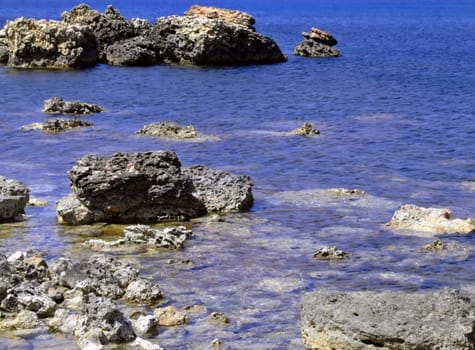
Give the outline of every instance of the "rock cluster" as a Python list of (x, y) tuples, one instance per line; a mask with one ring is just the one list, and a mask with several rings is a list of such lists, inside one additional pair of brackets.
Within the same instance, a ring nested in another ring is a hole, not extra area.
[[(119, 299), (131, 304), (155, 305), (163, 299), (163, 293), (157, 285), (139, 277), (138, 271), (129, 265), (103, 255), (95, 255), (85, 262), (62, 258), (55, 259), (48, 265), (45, 259), (45, 254), (35, 251), (17, 252), (7, 257), (0, 254), (0, 311), (2, 315), (0, 322), (0, 329), (17, 329), (48, 328), (52, 331), (72, 334), (80, 348), (100, 348), (104, 345), (128, 343), (138, 339), (135, 329), (135, 321), (128, 318), (119, 310), (119, 306), (115, 301)], [(140, 343), (154, 349), (160, 348), (141, 338)]]
[(0, 222), (5, 221), (9, 221), (21, 219), (24, 213), (24, 209), (27, 204), (29, 200), (29, 190), (27, 186), (23, 183), (17, 180), (10, 179), (0, 176)]
[(60, 97), (53, 97), (44, 101), (43, 110), (45, 113), (56, 114), (66, 114), (81, 115), (102, 112), (103, 109), (99, 105), (77, 101), (66, 101)]
[(170, 151), (138, 152), (136, 153), (117, 153), (111, 156), (86, 155), (78, 160), (68, 174), (74, 193), (60, 200), (57, 205), (58, 221), (65, 224), (86, 224), (96, 222), (112, 222), (139, 223), (183, 220), (204, 215), (208, 212), (217, 211), (223, 212), (249, 209), (252, 205), (252, 183), (248, 177), (235, 175), (201, 166), (197, 166), (183, 169), (175, 153)]
[(332, 46), (337, 45), (337, 40), (330, 34), (326, 32), (316, 28), (312, 27), (310, 32), (303, 32), (304, 41), (296, 46), (294, 49), (294, 54), (299, 56), (312, 57), (336, 57), (340, 55), (340, 51)]
[(156, 137), (160, 137), (178, 139), (188, 139), (197, 137), (197, 133), (194, 126), (190, 125), (182, 126), (174, 122), (165, 121), (153, 123), (146, 125), (141, 129), (135, 132), (136, 134)]
[(340, 349), (345, 350), (358, 349), (407, 350), (430, 349), (473, 349), (475, 345), (475, 322), (475, 305), (473, 296), (452, 290), (407, 292), (400, 291), (364, 292), (338, 292), (322, 290), (305, 294), (302, 299), (301, 308), (301, 327), (305, 350), (321, 350)]
[(207, 7), (192, 6), (185, 16), (173, 16), (158, 18), (155, 26), (144, 19), (125, 20), (117, 10), (110, 6), (102, 13), (83, 3), (68, 11), (63, 12), (61, 21), (38, 20), (21, 18), (8, 22), (0, 33), (0, 61), (16, 68), (50, 68), (57, 69), (86, 67), (100, 63), (128, 66), (143, 66), (162, 63), (171, 63), (205, 65), (226, 65), (259, 64), (283, 62), (287, 59), (278, 46), (271, 38), (255, 32), (253, 25), (256, 20), (244, 12)]
[(444, 233), (469, 233), (475, 231), (475, 218), (469, 218), (465, 220), (457, 218), (455, 219), (451, 219), (451, 213), (450, 209), (444, 208), (428, 208), (420, 207), (413, 205), (407, 204), (400, 207), (400, 209), (395, 212), (391, 220), (387, 225), (393, 228), (398, 229), (437, 234)]

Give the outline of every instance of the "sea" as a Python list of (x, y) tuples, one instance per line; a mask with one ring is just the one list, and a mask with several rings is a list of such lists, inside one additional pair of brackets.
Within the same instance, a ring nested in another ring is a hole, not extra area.
[[(475, 293), (475, 236), (458, 234), (435, 235), (393, 230), (385, 224), (402, 204), (451, 209), (453, 218), (475, 217), (475, 2), (471, 0), (311, 0), (209, 1), (200, 4), (246, 11), (256, 19), (256, 30), (274, 39), (288, 58), (286, 63), (232, 67), (201, 67), (158, 65), (151, 67), (114, 67), (101, 64), (87, 69), (62, 71), (18, 70), (0, 66), (0, 175), (22, 181), (31, 189), (31, 197), (49, 203), (45, 206), (26, 208), (27, 221), (0, 225), (0, 253), (8, 255), (18, 250), (37, 249), (47, 253), (47, 261), (60, 257), (86, 258), (95, 252), (83, 247), (83, 241), (92, 238), (115, 239), (123, 233), (121, 225), (65, 226), (57, 224), (55, 202), (72, 191), (67, 174), (77, 159), (88, 154), (110, 155), (116, 152), (133, 152), (168, 149), (176, 152), (183, 166), (201, 164), (253, 178), (255, 203), (249, 212), (222, 215), (221, 221), (201, 219), (183, 223), (194, 232), (182, 250), (156, 249), (108, 252), (138, 268), (142, 277), (158, 283), (166, 296), (163, 305), (180, 308), (201, 304), (207, 311), (189, 314), (189, 324), (161, 329), (159, 335), (149, 340), (167, 349), (303, 349), (300, 331), (300, 303), (302, 294), (317, 290), (435, 290), (449, 287)], [(44, 100), (54, 96), (102, 105), (104, 112), (83, 117), (95, 126), (54, 134), (22, 130), (22, 126), (50, 118), (42, 110)], [(158, 16), (181, 15), (196, 1), (146, 0), (92, 1), (87, 4), (102, 12), (110, 2), (127, 19), (139, 17), (154, 21)], [(0, 26), (17, 17), (59, 19), (62, 12), (78, 4), (70, 0), (0, 0)], [(26, 335), (0, 331), (0, 349), (78, 349), (71, 336), (42, 332)], [(340, 58), (308, 58), (294, 56), (293, 49), (312, 26), (331, 33), (337, 39)], [(145, 125), (156, 121), (173, 121), (183, 125), (194, 125), (201, 134), (214, 136), (202, 141), (177, 141), (145, 137), (134, 133)], [(314, 259), (316, 249), (333, 246), (351, 254), (347, 259), (332, 261)], [(312, 123), (321, 133), (312, 137), (293, 136), (288, 133), (306, 122)], [(332, 188), (360, 189), (368, 193), (363, 196), (337, 197), (327, 191)], [(436, 239), (442, 240), (447, 249), (430, 253), (422, 248)], [(220, 312), (230, 320), (228, 324), (215, 325), (208, 319), (211, 312)]]

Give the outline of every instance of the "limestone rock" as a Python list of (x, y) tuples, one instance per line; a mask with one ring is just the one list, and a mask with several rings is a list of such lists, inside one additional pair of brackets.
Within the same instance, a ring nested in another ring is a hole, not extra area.
[(156, 137), (172, 138), (177, 139), (184, 139), (195, 138), (197, 137), (197, 133), (193, 125), (181, 126), (174, 122), (164, 121), (160, 122), (153, 123), (146, 125), (141, 129), (136, 132), (136, 134), (145, 135)]
[(8, 66), (16, 68), (48, 68), (53, 69), (80, 68), (97, 64), (98, 55), (96, 42), (94, 36), (89, 27), (80, 25), (67, 25), (58, 21), (39, 20), (19, 18), (13, 21), (7, 22), (4, 29), (7, 44), (9, 51)]
[(81, 115), (101, 112), (103, 109), (99, 105), (95, 104), (86, 103), (78, 101), (66, 101), (60, 97), (54, 97), (44, 101), (43, 111), (46, 113), (57, 114), (66, 114)]
[(255, 19), (249, 14), (241, 11), (235, 10), (224, 9), (211, 6), (206, 6), (192, 5), (189, 9), (185, 14), (185, 16), (198, 16), (207, 18), (212, 19), (218, 19), (222, 20), (227, 23), (241, 25), (250, 29), (254, 31)]
[(0, 222), (4, 221), (8, 221), (15, 220), (24, 213), (24, 209), (29, 200), (29, 190), (26, 185), (21, 182), (17, 180), (10, 179), (0, 176)]
[(89, 122), (78, 119), (52, 118), (47, 120), (43, 123), (34, 123), (22, 128), (22, 130), (26, 131), (33, 130), (38, 130), (42, 131), (46, 133), (56, 133), (64, 131), (83, 127), (92, 126), (93, 124)]
[(475, 231), (475, 222), (474, 218), (470, 218), (463, 220), (458, 218), (454, 219), (451, 219), (451, 213), (450, 209), (444, 208), (428, 208), (420, 207), (413, 205), (407, 204), (400, 207), (400, 209), (395, 212), (391, 220), (387, 225), (393, 228), (406, 230), (423, 232), (436, 234), (439, 233), (460, 233), (467, 234)]
[(188, 318), (187, 314), (183, 312), (172, 306), (169, 306), (161, 308), (155, 309), (154, 316), (160, 326), (170, 327), (179, 325), (187, 323), (189, 319)]
[(141, 36), (137, 36), (137, 37), (125, 39), (108, 45), (105, 51), (106, 60), (108, 64), (118, 66), (148, 66), (157, 64), (162, 62), (157, 52), (157, 47), (154, 42)]
[(124, 232), (125, 238), (132, 243), (141, 244), (146, 244), (154, 246), (161, 246), (161, 247), (178, 249), (183, 247), (185, 240), (192, 235), (191, 231), (182, 226), (167, 227), (162, 230), (156, 229), (146, 225), (133, 225), (125, 227)]
[(142, 336), (148, 336), (146, 337), (158, 335), (157, 334), (159, 333), (158, 324), (158, 323), (154, 316), (150, 315), (142, 315), (137, 318), (137, 319), (132, 321), (132, 324), (135, 331), (137, 335)]
[(337, 41), (331, 34), (316, 28), (312, 27), (310, 32), (303, 32), (304, 41), (296, 46), (294, 49), (294, 54), (299, 56), (312, 57), (336, 57), (340, 55), (340, 51), (332, 46), (337, 45)]
[(334, 247), (325, 246), (316, 250), (315, 254), (314, 252), (314, 257), (317, 259), (326, 260), (339, 259), (343, 259), (347, 258), (350, 254)]
[(155, 27), (150, 34), (153, 41), (157, 43), (161, 58), (167, 63), (202, 65), (233, 65), (264, 64), (280, 62), (285, 62), (287, 59), (278, 46), (271, 38), (255, 32), (241, 25), (229, 24), (219, 19), (212, 19), (199, 16), (169, 16), (158, 18)]
[(5, 31), (2, 29), (0, 29), (0, 64), (6, 64), (8, 63), (9, 55), (9, 49), (8, 44), (6, 38)]
[(363, 292), (338, 292), (322, 290), (305, 294), (302, 299), (301, 310), (301, 327), (304, 345), (306, 350), (330, 350), (337, 349), (346, 350), (361, 349), (404, 350), (435, 349), (473, 349), (475, 345), (475, 322), (475, 310), (473, 297), (454, 290), (406, 292), (401, 291)]
[(140, 279), (136, 279), (128, 285), (125, 293), (123, 297), (124, 300), (130, 303), (137, 304), (152, 305), (156, 304), (163, 299), (164, 295), (157, 285), (146, 280)]
[(195, 187), (195, 196), (204, 203), (209, 212), (229, 212), (242, 210), (246, 210), (252, 207), (253, 201), (252, 188), (253, 184), (251, 180), (248, 176), (240, 175), (234, 175), (223, 171), (212, 169), (202, 165), (197, 165), (182, 169), (184, 173), (190, 177)]

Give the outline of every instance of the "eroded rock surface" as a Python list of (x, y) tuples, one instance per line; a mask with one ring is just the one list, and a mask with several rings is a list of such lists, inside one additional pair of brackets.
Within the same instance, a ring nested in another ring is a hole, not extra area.
[(312, 27), (310, 32), (303, 32), (304, 41), (296, 46), (294, 49), (294, 54), (299, 56), (312, 57), (336, 57), (340, 55), (340, 51), (332, 46), (337, 45), (337, 41), (331, 34), (316, 28)]
[(157, 137), (184, 139), (197, 138), (197, 133), (193, 125), (182, 126), (174, 122), (164, 121), (160, 122), (153, 123), (146, 125), (141, 129), (136, 132), (136, 134)]
[(20, 219), (29, 200), (29, 190), (27, 186), (23, 183), (17, 180), (6, 178), (0, 175), (0, 222), (5, 221), (10, 221)]
[(311, 136), (315, 135), (320, 134), (320, 131), (314, 127), (311, 123), (305, 122), (302, 126), (291, 131), (291, 134), (295, 135), (306, 136)]
[(90, 126), (93, 126), (93, 124), (89, 122), (75, 118), (74, 119), (58, 118), (52, 118), (47, 120), (43, 123), (33, 123), (24, 127), (20, 128), (24, 131), (37, 130), (42, 131), (46, 133), (56, 133), (73, 129)]
[(96, 104), (92, 104), (78, 101), (66, 101), (60, 97), (54, 97), (44, 101), (43, 110), (45, 113), (56, 114), (66, 114), (81, 115), (102, 112), (103, 108)]
[(301, 327), (305, 350), (328, 350), (339, 349), (343, 350), (364, 349), (403, 350), (438, 349), (475, 349), (475, 312), (473, 296), (452, 290), (408, 292), (396, 291), (370, 292), (347, 292), (319, 291), (306, 294), (302, 297), (301, 312)]
[(398, 229), (423, 232), (436, 234), (439, 233), (470, 233), (475, 231), (475, 218), (469, 218), (465, 220), (457, 218), (455, 219), (451, 219), (451, 211), (447, 208), (428, 208), (420, 207), (413, 205), (407, 204), (401, 206), (400, 209), (395, 212), (391, 220), (387, 225), (393, 228)]
[(212, 19), (218, 19), (222, 20), (227, 23), (241, 25), (250, 29), (254, 31), (254, 25), (256, 21), (251, 15), (247, 13), (242, 11), (225, 9), (219, 8), (212, 6), (206, 6), (192, 5), (189, 9), (185, 14), (185, 16), (198, 16), (207, 18)]

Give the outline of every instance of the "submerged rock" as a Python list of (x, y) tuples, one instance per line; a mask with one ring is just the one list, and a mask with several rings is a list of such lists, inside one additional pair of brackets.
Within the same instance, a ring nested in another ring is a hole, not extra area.
[(153, 123), (146, 125), (141, 129), (135, 132), (136, 134), (157, 137), (184, 139), (195, 138), (197, 137), (197, 133), (193, 125), (181, 126), (174, 122), (164, 121), (160, 122)]
[(166, 306), (168, 307), (159, 308), (154, 310), (154, 316), (160, 326), (171, 327), (184, 324), (188, 322), (189, 318), (185, 312), (183, 312), (172, 306)]
[(325, 246), (316, 250), (314, 254), (314, 258), (324, 260), (340, 259), (344, 259), (348, 257), (351, 253), (345, 252), (333, 246), (329, 247), (330, 246)]
[(76, 25), (70, 25), (57, 21), (37, 20), (20, 18), (13, 21), (8, 21), (4, 28), (6, 43), (9, 49), (8, 66), (16, 68), (45, 68), (54, 69), (79, 68), (93, 65), (97, 63), (98, 54), (97, 47), (94, 35), (88, 26)]
[(376, 348), (386, 350), (403, 349), (407, 350), (434, 349), (440, 348), (443, 343), (443, 349), (473, 349), (475, 345), (475, 325), (473, 321), (475, 317), (474, 300), (473, 296), (452, 290), (434, 291), (435, 292), (420, 291), (344, 292), (318, 291), (305, 294), (302, 299), (301, 310), (301, 327), (304, 345), (306, 350), (337, 349), (371, 349)]
[(316, 28), (312, 27), (310, 32), (303, 32), (304, 41), (296, 46), (294, 49), (294, 54), (299, 56), (312, 57), (336, 57), (340, 55), (339, 50), (332, 47), (337, 44), (337, 40), (330, 34), (326, 32)]
[(451, 219), (451, 213), (450, 209), (444, 208), (426, 208), (408, 204), (400, 207), (400, 209), (395, 212), (391, 220), (387, 225), (395, 229), (399, 229), (437, 234), (438, 233), (470, 233), (475, 231), (475, 222), (474, 218), (469, 218), (465, 220), (459, 219)]
[(170, 151), (157, 151), (140, 153), (117, 153), (109, 157), (89, 155), (79, 159), (68, 174), (75, 194), (63, 198), (57, 204), (58, 222), (70, 224), (84, 224), (102, 221), (127, 223), (146, 222), (158, 222), (168, 220), (182, 220), (202, 216), (209, 212), (218, 211), (223, 212), (249, 209), (252, 205), (252, 183), (249, 177), (234, 175), (202, 166), (198, 166), (182, 169), (176, 154)]
[(47, 120), (43, 123), (35, 123), (25, 126), (21, 128), (23, 131), (38, 130), (42, 131), (46, 133), (56, 133), (68, 130), (89, 126), (93, 126), (93, 124), (89, 122), (74, 118), (75, 119), (56, 118), (52, 118)]
[(23, 218), (24, 209), (29, 200), (29, 189), (25, 184), (17, 180), (10, 179), (0, 176), (0, 222), (5, 221), (15, 221)]
[(320, 134), (320, 131), (316, 129), (313, 125), (307, 122), (305, 122), (300, 128), (294, 129), (295, 130), (291, 131), (291, 134), (296, 135), (307, 136), (311, 136), (315, 135)]
[(86, 103), (78, 101), (66, 101), (60, 97), (54, 97), (44, 101), (43, 111), (46, 113), (55, 114), (69, 114), (80, 115), (103, 112), (101, 111), (103, 110), (99, 105), (95, 104)]

